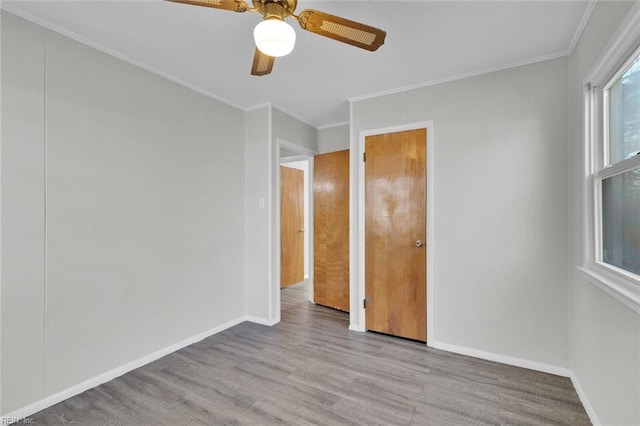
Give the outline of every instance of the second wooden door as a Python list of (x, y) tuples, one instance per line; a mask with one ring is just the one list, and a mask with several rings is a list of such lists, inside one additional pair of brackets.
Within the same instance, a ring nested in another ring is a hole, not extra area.
[(365, 281), (366, 305), (366, 328), (370, 330), (426, 342), (426, 143), (426, 129), (415, 130), (365, 137), (366, 160), (365, 165)]
[(281, 272), (281, 288), (304, 281), (304, 171), (288, 167), (281, 167)]
[(349, 312), (349, 151), (345, 150), (316, 156), (314, 160), (314, 303)]

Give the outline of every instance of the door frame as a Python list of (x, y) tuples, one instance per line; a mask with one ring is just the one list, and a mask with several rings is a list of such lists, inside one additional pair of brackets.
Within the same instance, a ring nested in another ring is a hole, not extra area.
[[(272, 231), (271, 236), (272, 248), (269, 263), (273, 269), (273, 279), (271, 280), (269, 292), (270, 296), (269, 305), (272, 306), (272, 301), (275, 302), (274, 311), (275, 311), (276, 323), (280, 321), (281, 305), (280, 292), (280, 280), (281, 274), (279, 257), (281, 248), (280, 237), (281, 226), (280, 221), (280, 176), (279, 169), (281, 162), (281, 147), (298, 154), (294, 157), (287, 157), (285, 158), (300, 161), (308, 161), (308, 181), (309, 201), (308, 205), (309, 225), (309, 242), (306, 248), (309, 254), (309, 278), (306, 280), (309, 292), (308, 299), (313, 302), (313, 261), (313, 196), (313, 172), (314, 156), (317, 152), (305, 147), (285, 140), (280, 138), (276, 138), (274, 146), (274, 160), (271, 165), (272, 171), (272, 175), (275, 179), (274, 185), (271, 186), (271, 191), (270, 198), (275, 201), (272, 203), (271, 226)], [(276, 255), (278, 258), (277, 262), (275, 259)]]
[(426, 255), (426, 261), (427, 269), (426, 273), (427, 317), (427, 345), (432, 347), (434, 340), (434, 296), (435, 292), (434, 269), (434, 173), (434, 152), (435, 138), (433, 121), (424, 121), (400, 125), (364, 130), (359, 132), (356, 156), (357, 160), (358, 190), (358, 229), (356, 245), (357, 276), (354, 280), (354, 271), (351, 272), (350, 285), (350, 302), (352, 309), (349, 329), (357, 331), (366, 331), (366, 312), (362, 302), (365, 296), (365, 170), (363, 158), (366, 137), (370, 136), (425, 128), (427, 133), (426, 190), (426, 242), (427, 246)]

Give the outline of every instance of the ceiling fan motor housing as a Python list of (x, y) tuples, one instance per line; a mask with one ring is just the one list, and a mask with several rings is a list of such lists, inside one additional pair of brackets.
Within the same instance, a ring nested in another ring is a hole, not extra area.
[(297, 0), (254, 0), (254, 7), (260, 9), (265, 19), (276, 19), (283, 20), (288, 16), (292, 15), (297, 5)]
[(271, 2), (264, 5), (264, 19), (268, 20), (269, 19), (275, 19), (284, 20), (286, 11), (284, 7), (279, 3), (275, 2)]

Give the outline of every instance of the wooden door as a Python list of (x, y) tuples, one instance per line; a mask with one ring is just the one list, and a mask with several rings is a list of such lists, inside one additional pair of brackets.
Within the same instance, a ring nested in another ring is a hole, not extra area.
[(370, 330), (426, 342), (426, 133), (426, 129), (415, 130), (365, 137), (366, 160), (365, 165), (365, 264), (366, 328)]
[(292, 168), (281, 166), (281, 184), (280, 188), (281, 202), (281, 288), (304, 281), (304, 171)]
[(314, 303), (348, 312), (349, 308), (349, 150), (345, 150), (326, 154), (319, 155), (314, 158)]

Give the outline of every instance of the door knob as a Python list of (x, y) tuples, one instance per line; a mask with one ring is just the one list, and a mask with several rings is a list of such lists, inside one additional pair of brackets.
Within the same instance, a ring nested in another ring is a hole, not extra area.
[(417, 240), (415, 244), (416, 247), (420, 248), (424, 246), (424, 242), (421, 240)]

